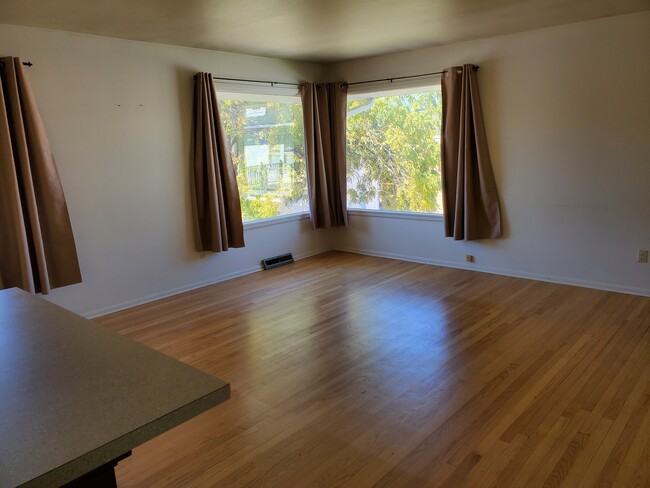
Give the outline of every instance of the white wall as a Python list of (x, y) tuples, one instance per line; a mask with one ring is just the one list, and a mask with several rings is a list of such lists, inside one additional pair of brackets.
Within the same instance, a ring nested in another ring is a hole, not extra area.
[(322, 68), (318, 65), (74, 34), (31, 28), (0, 26), (0, 45), (4, 55), (19, 56), (34, 63), (28, 75), (51, 142), (66, 195), (80, 260), (84, 283), (52, 291), (49, 299), (79, 313), (94, 315), (160, 296), (259, 269), (260, 258), (290, 252), (299, 257), (329, 250), (328, 234), (313, 231), (305, 219), (245, 230), (246, 248), (201, 257), (194, 251), (189, 190), (189, 143), (191, 126), (193, 87), (192, 74), (208, 70), (217, 76), (258, 78), (291, 81), (318, 79)]
[[(347, 229), (336, 233), (333, 241), (338, 249), (395, 257), (650, 295), (650, 264), (637, 264), (636, 249), (650, 249), (650, 12), (639, 13), (494, 38), (365, 59), (329, 66), (329, 79), (355, 81), (436, 71), (455, 64), (472, 63), (480, 65), (479, 78), (488, 139), (505, 220), (505, 238), (496, 241), (458, 242), (443, 237), (443, 222), (384, 218), (354, 214)], [(466, 253), (477, 257), (474, 265), (465, 262)]]
[(19, 56), (34, 63), (29, 77), (55, 153), (75, 233), (84, 283), (53, 291), (49, 299), (79, 313), (94, 315), (258, 269), (260, 258), (290, 251), (300, 257), (335, 248), (462, 267), (466, 253), (476, 255), (475, 269), (650, 294), (650, 265), (636, 264), (636, 249), (650, 249), (650, 12), (641, 13), (513, 35), (350, 62), (328, 67), (331, 79), (355, 80), (420, 73), (470, 61), (481, 66), (479, 77), (491, 153), (505, 217), (505, 237), (499, 241), (466, 243), (444, 239), (442, 222), (352, 215), (349, 228), (332, 234), (313, 230), (305, 219), (246, 230), (247, 247), (201, 258), (193, 249), (188, 183), (189, 146), (193, 73), (211, 70), (215, 75), (283, 80), (322, 79), (323, 67), (317, 65), (19, 27), (0, 25), (1, 54)]

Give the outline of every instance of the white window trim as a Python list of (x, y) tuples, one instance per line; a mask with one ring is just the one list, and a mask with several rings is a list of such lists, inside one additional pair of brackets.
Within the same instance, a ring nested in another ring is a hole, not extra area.
[[(427, 213), (403, 212), (386, 210), (348, 209), (347, 212), (349, 216), (369, 218), (370, 217), (383, 218), (401, 220), (410, 220), (436, 222), (443, 222), (444, 218), (443, 214)], [(303, 220), (310, 220), (310, 212), (301, 212), (299, 213), (246, 222), (244, 222), (244, 229), (249, 230), (271, 226), (280, 225), (289, 222)]]
[(296, 98), (300, 99), (299, 87), (289, 87), (276, 85), (272, 86), (257, 84), (232, 83), (215, 81), (215, 87), (217, 94), (217, 98), (224, 96), (232, 96), (236, 99), (242, 100), (253, 99), (255, 95), (268, 96), (282, 98)]
[(293, 221), (304, 220), (308, 220), (310, 216), (309, 212), (298, 212), (300, 213), (295, 213), (281, 216), (268, 218), (245, 222), (243, 223), (244, 227), (244, 230), (248, 230), (270, 226), (278, 225)]
[(369, 217), (387, 218), (391, 219), (442, 222), (444, 218), (443, 214), (418, 212), (395, 211), (389, 210), (363, 209), (352, 208), (354, 209), (348, 209), (348, 215), (356, 216)]
[[(217, 99), (222, 98), (236, 100), (251, 100), (258, 101), (260, 96), (277, 102), (286, 103), (300, 103), (301, 99), (297, 88), (292, 87), (288, 88), (273, 86), (242, 85), (234, 83), (221, 83), (215, 81), (215, 86), (217, 93)], [(308, 219), (310, 215), (308, 211), (304, 211), (273, 217), (243, 222), (244, 230), (254, 229), (264, 227), (277, 225), (296, 220)]]
[[(347, 101), (362, 99), (369, 96), (376, 97), (390, 96), (399, 94), (423, 92), (437, 91), (441, 91), (441, 76), (437, 75), (426, 81), (420, 80), (408, 80), (404, 83), (400, 82), (384, 83), (370, 87), (355, 86), (355, 89), (348, 92)], [(348, 208), (348, 214), (353, 216), (374, 217), (407, 220), (414, 220), (440, 222), (444, 222), (444, 215), (439, 213), (401, 211), (372, 209)]]
[(418, 92), (440, 90), (441, 84), (441, 75), (435, 75), (422, 79), (396, 80), (392, 82), (381, 82), (369, 84), (362, 84), (349, 86), (348, 91), (348, 101), (363, 98), (368, 95), (375, 96), (388, 96), (398, 94), (414, 93)]

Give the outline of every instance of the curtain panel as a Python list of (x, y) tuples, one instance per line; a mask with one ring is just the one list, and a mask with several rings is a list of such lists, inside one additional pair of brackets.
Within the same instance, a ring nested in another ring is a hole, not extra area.
[(218, 252), (245, 246), (242, 215), (235, 169), (230, 156), (230, 150), (220, 117), (213, 77), (210, 73), (197, 73), (194, 77), (194, 93), (193, 122), (191, 148), (191, 187), (196, 250)]
[(30, 292), (47, 294), (51, 289), (81, 282), (81, 274), (65, 197), (47, 135), (22, 63), (19, 58), (5, 57), (0, 60), (1, 95), (0, 100), (0, 282), (3, 288), (18, 287)]
[(476, 70), (472, 64), (447, 68), (442, 77), (442, 130), (441, 165), (445, 235), (456, 240), (472, 240), (501, 237), (501, 218), (497, 190), (488, 149), (481, 107)]
[(314, 229), (346, 226), (348, 222), (347, 212), (346, 161), (345, 153), (347, 88), (339, 83), (330, 83), (324, 84), (306, 83), (300, 87), (303, 110), (305, 138), (305, 148), (309, 199), (311, 218)]

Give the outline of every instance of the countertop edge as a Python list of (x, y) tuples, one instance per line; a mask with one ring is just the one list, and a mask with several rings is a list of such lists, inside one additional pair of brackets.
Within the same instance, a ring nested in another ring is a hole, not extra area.
[(26, 483), (19, 485), (20, 488), (44, 488), (57, 487), (75, 479), (105, 464), (130, 451), (136, 447), (202, 413), (230, 398), (230, 384), (226, 384), (196, 400), (148, 423), (110, 442), (36, 478)]

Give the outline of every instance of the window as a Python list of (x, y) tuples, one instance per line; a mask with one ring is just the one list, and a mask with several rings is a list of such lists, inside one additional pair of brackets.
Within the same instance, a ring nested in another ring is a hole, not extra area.
[(371, 93), (353, 94), (348, 95), (347, 120), (347, 158), (348, 208), (354, 208), (411, 212), (442, 213), (440, 165), (440, 138), (442, 107), (440, 85), (434, 86)]
[(230, 93), (220, 92), (218, 96), (220, 113), (230, 148), (232, 160), (235, 166), (244, 222), (252, 221), (308, 211), (302, 107), (298, 96)]

